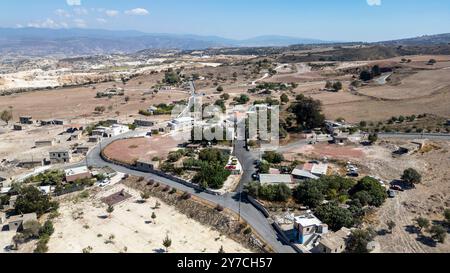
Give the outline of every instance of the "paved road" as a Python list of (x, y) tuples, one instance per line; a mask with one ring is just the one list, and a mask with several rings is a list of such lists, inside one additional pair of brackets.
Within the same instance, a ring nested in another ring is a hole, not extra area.
[[(246, 220), (258, 234), (264, 238), (277, 253), (294, 253), (295, 251), (289, 246), (284, 245), (279, 239), (269, 222), (260, 212), (249, 203), (243, 202), (239, 203), (239, 194), (235, 193), (231, 193), (221, 196), (213, 195), (197, 191), (191, 188), (168, 179), (156, 175), (137, 171), (105, 162), (100, 156), (100, 144), (90, 151), (87, 157), (90, 166), (99, 167), (110, 167), (116, 171), (135, 176), (140, 176), (157, 181), (163, 184), (168, 185), (177, 189), (194, 195), (229, 209), (237, 213), (241, 212), (242, 218)], [(123, 137), (122, 135), (121, 137), (109, 139), (104, 141), (101, 146), (103, 147), (109, 144), (110, 142)]]

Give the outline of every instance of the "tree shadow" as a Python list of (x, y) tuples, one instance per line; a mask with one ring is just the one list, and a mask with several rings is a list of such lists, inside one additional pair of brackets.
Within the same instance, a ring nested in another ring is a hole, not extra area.
[(97, 217), (100, 219), (105, 220), (109, 218), (108, 215), (101, 215)]
[(420, 234), (416, 240), (427, 246), (432, 247), (436, 247), (437, 245), (436, 241), (431, 238), (427, 236), (421, 235)]
[(420, 232), (419, 228), (413, 225), (409, 225), (405, 227), (405, 231), (411, 234), (419, 234)]
[(377, 233), (378, 236), (386, 236), (388, 234), (388, 230), (384, 229), (380, 229), (382, 230), (378, 230)]
[(157, 249), (153, 249), (153, 252), (158, 253), (165, 253), (165, 250), (161, 248)]

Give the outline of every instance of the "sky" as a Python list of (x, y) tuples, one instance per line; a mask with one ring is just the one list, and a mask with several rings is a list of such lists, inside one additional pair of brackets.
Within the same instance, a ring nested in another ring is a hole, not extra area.
[(450, 0), (275, 0), (1, 0), (0, 5), (0, 27), (80, 28), (88, 28), (118, 30), (137, 30), (150, 33), (164, 33), (210, 35), (239, 39), (251, 38), (262, 35), (279, 35), (337, 41), (378, 41), (450, 32)]

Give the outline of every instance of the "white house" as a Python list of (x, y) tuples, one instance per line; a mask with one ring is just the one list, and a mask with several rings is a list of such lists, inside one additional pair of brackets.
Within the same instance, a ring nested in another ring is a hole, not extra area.
[(307, 246), (315, 243), (321, 238), (319, 237), (327, 233), (328, 233), (328, 226), (320, 221), (320, 220), (309, 211), (305, 214), (294, 218), (294, 228), (296, 236), (296, 240), (302, 245)]
[(194, 119), (191, 117), (181, 117), (173, 120), (168, 124), (171, 129), (174, 130), (180, 130), (192, 127), (193, 125)]

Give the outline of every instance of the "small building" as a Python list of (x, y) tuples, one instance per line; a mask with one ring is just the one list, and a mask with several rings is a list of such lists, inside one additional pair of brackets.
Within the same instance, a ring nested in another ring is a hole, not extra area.
[(282, 183), (289, 185), (289, 184), (293, 184), (293, 180), (291, 175), (287, 174), (260, 174), (260, 181), (261, 185), (269, 185), (284, 184)]
[(101, 141), (102, 137), (100, 136), (90, 136), (88, 140), (89, 143), (99, 143)]
[(23, 130), (23, 126), (20, 124), (14, 124), (13, 126), (13, 130), (18, 131), (22, 131)]
[(71, 159), (71, 155), (69, 151), (67, 150), (61, 150), (57, 151), (52, 151), (49, 153), (50, 157), (50, 161), (52, 164), (65, 163), (69, 163)]
[(170, 133), (171, 132), (171, 128), (169, 127), (161, 127), (160, 129), (159, 127), (159, 132), (162, 133)]
[(134, 125), (141, 127), (151, 127), (155, 125), (154, 121), (149, 120), (137, 119), (134, 121)]
[(305, 214), (294, 218), (294, 227), (296, 240), (301, 244), (306, 246), (312, 244), (316, 240), (317, 240), (324, 234), (328, 233), (328, 226), (322, 222), (309, 211)]
[(54, 125), (64, 125), (64, 121), (62, 120), (54, 120), (53, 123), (54, 121)]
[(107, 119), (106, 122), (107, 123), (112, 125), (117, 124), (119, 123), (117, 119)]
[(351, 232), (350, 229), (343, 227), (342, 229), (336, 232), (331, 232), (326, 234), (322, 236), (318, 245), (314, 250), (314, 252), (319, 253), (341, 253), (345, 251), (346, 247), (346, 243), (347, 239)]
[(45, 147), (53, 146), (54, 142), (53, 140), (40, 140), (35, 142), (35, 146), (36, 148)]
[(316, 176), (310, 172), (302, 169), (303, 168), (296, 168), (292, 171), (291, 175), (292, 174), (294, 180), (318, 180), (319, 178), (320, 177)]
[(333, 135), (332, 137), (332, 141), (334, 144), (338, 144), (342, 145), (350, 143), (349, 136), (344, 134), (340, 134), (336, 135)]
[(89, 147), (83, 146), (78, 146), (77, 148), (76, 146), (75, 152), (78, 154), (86, 155), (89, 151)]
[(41, 120), (40, 123), (41, 126), (45, 126), (54, 125), (54, 120)]
[(83, 167), (74, 168), (65, 170), (65, 176), (66, 182), (70, 183), (74, 182), (78, 180), (84, 179), (88, 179), (92, 178), (92, 175), (90, 171), (87, 167), (88, 166), (81, 166)]
[(319, 177), (322, 176), (327, 175), (329, 166), (327, 164), (319, 162), (310, 162), (303, 165), (302, 170), (307, 171), (314, 175)]
[(28, 213), (30, 214), (26, 214), (13, 216), (8, 219), (8, 224), (10, 232), (11, 231), (20, 231), (29, 228), (28, 224), (33, 221), (37, 221), (37, 217), (36, 213)]
[(42, 167), (44, 164), (44, 160), (42, 159), (33, 159), (31, 160), (24, 160), (19, 162), (17, 166), (21, 168), (30, 169), (37, 167)]
[(152, 115), (158, 110), (158, 108), (154, 106), (150, 106), (147, 110), (148, 113)]
[(194, 121), (192, 117), (180, 117), (182, 118), (178, 118), (171, 121), (168, 125), (171, 129), (172, 130), (181, 130), (187, 128), (192, 127)]
[(142, 160), (138, 160), (135, 165), (138, 170), (141, 171), (145, 172), (149, 172), (154, 170), (154, 166), (152, 161), (146, 160), (140, 159)]
[(32, 117), (30, 116), (22, 116), (18, 118), (20, 119), (19, 120), (20, 124), (29, 125), (29, 124), (33, 124)]

